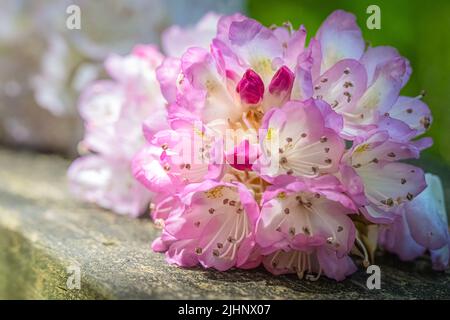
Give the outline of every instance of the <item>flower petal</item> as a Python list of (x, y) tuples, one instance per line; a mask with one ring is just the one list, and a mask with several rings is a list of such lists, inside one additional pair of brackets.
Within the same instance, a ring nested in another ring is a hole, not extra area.
[(321, 71), (323, 72), (327, 70), (340, 60), (347, 59), (354, 59), (359, 60), (364, 52), (365, 44), (360, 29), (356, 23), (356, 19), (354, 15), (341, 10), (337, 10), (332, 13), (322, 24), (317, 33), (316, 38), (320, 44), (321, 52)]
[(290, 101), (281, 108), (267, 114), (263, 120), (263, 130), (267, 131), (261, 142), (262, 154), (260, 158), (262, 174), (272, 177), (284, 174), (299, 176), (315, 177), (322, 173), (337, 171), (338, 165), (344, 149), (344, 143), (333, 130), (326, 128), (323, 115), (311, 99), (304, 102)]
[[(376, 47), (369, 47), (366, 51), (361, 59), (361, 61), (364, 65), (366, 69), (368, 77), (368, 83), (370, 84), (373, 82), (376, 71), (379, 68), (383, 65), (394, 59), (401, 58), (400, 54), (398, 52), (395, 48), (387, 46), (380, 46)], [(412, 71), (410, 66), (409, 61), (406, 60), (406, 71), (402, 77), (402, 87), (406, 84), (409, 79), (410, 75)]]
[(445, 210), (444, 195), (442, 186), (439, 177), (427, 173), (425, 176), (428, 187), (421, 193), (410, 203), (405, 207), (405, 215), (410, 229), (411, 235), (418, 244), (432, 250), (436, 250), (448, 245), (449, 238), (447, 218), (447, 214)]
[(414, 260), (425, 253), (426, 249), (423, 247), (417, 244), (411, 236), (408, 224), (404, 215), (397, 215), (393, 223), (388, 225), (380, 225), (378, 241), (381, 247), (390, 252), (397, 254), (401, 260), (406, 261)]
[(355, 169), (358, 174), (361, 178), (364, 184), (365, 193), (369, 202), (381, 210), (388, 212), (394, 212), (400, 204), (413, 200), (418, 194), (424, 190), (426, 184), (423, 171), (420, 169), (411, 165), (402, 163), (379, 161), (381, 162), (368, 164)]
[(431, 126), (432, 120), (431, 112), (427, 105), (422, 101), (421, 101), (419, 97), (415, 98), (407, 97), (400, 96), (397, 101), (394, 105), (389, 112), (390, 116), (394, 118), (402, 121), (408, 125), (412, 129), (417, 130), (418, 134), (424, 133)]

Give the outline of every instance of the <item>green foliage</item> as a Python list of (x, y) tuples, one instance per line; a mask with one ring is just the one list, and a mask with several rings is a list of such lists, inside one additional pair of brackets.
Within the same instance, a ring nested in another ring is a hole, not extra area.
[[(248, 11), (251, 16), (261, 21), (267, 25), (279, 24), (289, 20), (296, 28), (302, 23), (306, 28), (310, 36), (314, 34), (324, 19), (334, 10), (341, 9), (354, 13), (363, 32), (366, 41), (373, 46), (380, 45), (390, 45), (395, 47), (412, 62), (413, 73), (409, 83), (402, 91), (402, 95), (417, 96), (423, 88), (428, 93), (424, 100), (430, 107), (433, 113), (434, 121), (428, 134), (433, 137), (435, 144), (427, 153), (450, 164), (450, 139), (448, 135), (450, 126), (450, 115), (447, 110), (450, 106), (450, 0), (433, 0), (429, 1), (415, 0), (307, 0), (280, 0), (276, 1), (256, 0), (248, 0)], [(366, 21), (369, 16), (366, 12), (367, 6), (377, 4), (381, 10), (381, 30), (369, 30), (366, 26)]]

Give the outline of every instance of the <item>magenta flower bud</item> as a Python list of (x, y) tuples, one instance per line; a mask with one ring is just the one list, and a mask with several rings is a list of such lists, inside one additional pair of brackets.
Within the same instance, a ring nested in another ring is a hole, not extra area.
[(262, 99), (264, 95), (264, 84), (261, 78), (257, 73), (250, 69), (248, 69), (245, 73), (242, 78), (237, 85), (236, 90), (240, 95), (241, 99), (244, 103), (251, 104), (258, 104)]
[(252, 167), (258, 157), (258, 145), (250, 144), (249, 140), (244, 140), (229, 153), (226, 155), (226, 159), (229, 165), (238, 170), (247, 171), (252, 171)]
[(284, 66), (282, 66), (276, 73), (273, 77), (270, 83), (269, 88), (269, 92), (274, 95), (279, 95), (283, 93), (286, 94), (290, 94), (291, 91), (293, 86), (294, 78), (294, 74), (288, 67)]

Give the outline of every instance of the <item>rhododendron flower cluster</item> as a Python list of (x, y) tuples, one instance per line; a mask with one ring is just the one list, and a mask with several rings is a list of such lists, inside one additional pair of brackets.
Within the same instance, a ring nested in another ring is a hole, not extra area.
[[(329, 16), (307, 44), (305, 27), (294, 30), (289, 23), (269, 28), (240, 14), (221, 17), (205, 29), (199, 25), (197, 31), (212, 37), (198, 39), (190, 32), (184, 39), (197, 39), (195, 43), (178, 42), (177, 54), (164, 58), (155, 71), (165, 101), (164, 118), (149, 107), (149, 118), (141, 119), (146, 142), (132, 160), (133, 175), (150, 191), (156, 194), (152, 201), (151, 216), (163, 232), (151, 247), (156, 251), (164, 252), (168, 262), (184, 267), (201, 266), (224, 271), (233, 268), (253, 268), (262, 265), (273, 274), (295, 273), (301, 278), (316, 280), (322, 275), (340, 281), (355, 271), (360, 262), (367, 267), (374, 259), (373, 251), (378, 245), (396, 254), (403, 260), (411, 260), (429, 251), (434, 269), (442, 270), (448, 267), (450, 240), (440, 179), (403, 160), (419, 158), (421, 151), (433, 144), (430, 138), (420, 138), (432, 122), (431, 112), (421, 98), (400, 96), (400, 92), (411, 75), (410, 63), (392, 47), (366, 47), (354, 16), (343, 11), (336, 11)], [(182, 37), (183, 29), (167, 32), (163, 43), (170, 43), (170, 36)], [(109, 152), (120, 144), (116, 141), (106, 144)], [(376, 230), (377, 237), (367, 235), (369, 229)], [(126, 137), (125, 133), (118, 133), (117, 137)], [(112, 179), (120, 179), (117, 172)]]

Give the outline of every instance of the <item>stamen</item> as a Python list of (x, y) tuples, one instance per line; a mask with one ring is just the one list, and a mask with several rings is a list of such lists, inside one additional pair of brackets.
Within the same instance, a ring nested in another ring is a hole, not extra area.
[(351, 97), (352, 97), (350, 93), (351, 92), (346, 91), (342, 94), (347, 97), (347, 103), (350, 103), (351, 101)]
[(359, 239), (359, 235), (357, 232), (355, 239), (357, 243), (358, 247), (360, 247), (362, 251), (364, 257), (363, 264), (363, 265), (366, 269), (370, 264), (369, 256), (366, 248), (364, 244), (360, 238)]
[(338, 106), (339, 102), (336, 100), (335, 99), (332, 105), (331, 104), (332, 108), (336, 108)]
[(306, 279), (313, 282), (318, 280), (321, 276), (322, 270), (323, 269), (319, 267), (319, 271), (317, 275), (316, 276), (315, 278), (313, 275), (308, 275), (307, 274)]

